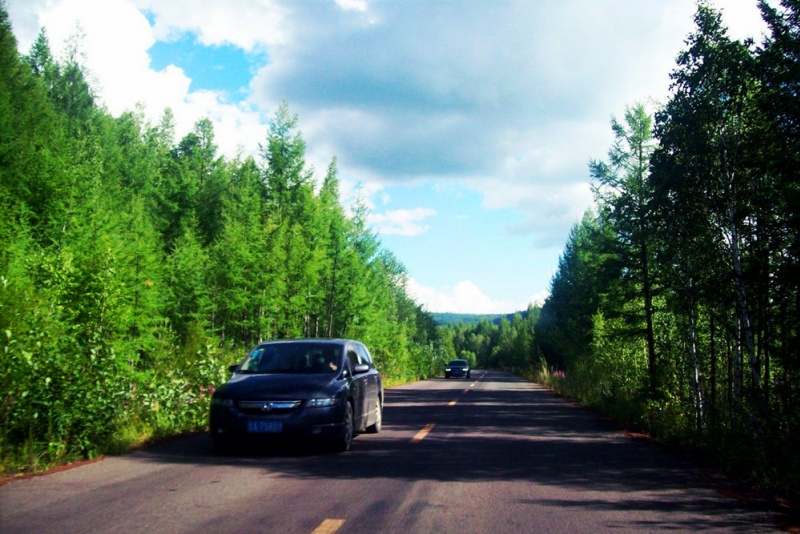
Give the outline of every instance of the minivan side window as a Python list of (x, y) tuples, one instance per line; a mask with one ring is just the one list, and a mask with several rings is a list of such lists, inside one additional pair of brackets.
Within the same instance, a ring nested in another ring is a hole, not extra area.
[(351, 368), (355, 368), (356, 365), (360, 363), (359, 354), (355, 351), (353, 347), (348, 347), (347, 352), (347, 357), (350, 363)]
[(366, 349), (363, 345), (355, 345), (356, 350), (360, 359), (362, 363), (368, 364), (370, 368), (374, 368), (374, 364), (371, 357)]

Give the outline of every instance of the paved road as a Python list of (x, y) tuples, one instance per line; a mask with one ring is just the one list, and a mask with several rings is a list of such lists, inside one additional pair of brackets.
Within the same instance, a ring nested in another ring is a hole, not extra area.
[(592, 413), (568, 403), (544, 389), (502, 372), (475, 372), (471, 381), (435, 379), (386, 390), (385, 429), (378, 435), (359, 435), (348, 454), (331, 454), (312, 449), (277, 448), (265, 451), (243, 451), (227, 458), (214, 455), (207, 435), (199, 435), (54, 474), (16, 482), (0, 487), (0, 532), (265, 532), (328, 533), (383, 532), (532, 532), (667, 531), (747, 532), (776, 530), (770, 515), (715, 492), (705, 472), (649, 442), (631, 439), (598, 420)]

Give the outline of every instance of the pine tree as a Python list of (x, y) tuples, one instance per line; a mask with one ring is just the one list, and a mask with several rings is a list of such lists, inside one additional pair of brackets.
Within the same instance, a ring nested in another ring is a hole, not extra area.
[(652, 211), (653, 190), (649, 180), (650, 158), (655, 147), (652, 132), (652, 120), (642, 104), (626, 110), (624, 122), (611, 119), (615, 140), (609, 153), (608, 162), (592, 161), (590, 165), (591, 177), (597, 181), (594, 190), (600, 214), (611, 227), (614, 234), (615, 251), (619, 256), (624, 280), (617, 286), (623, 289), (620, 304), (629, 302), (633, 298), (643, 300), (643, 317), (637, 316), (627, 319), (638, 330), (644, 322), (644, 335), (646, 339), (650, 394), (654, 396), (657, 389), (657, 362), (653, 321), (654, 311), (653, 301), (654, 293), (653, 270), (656, 232), (652, 226), (654, 219)]

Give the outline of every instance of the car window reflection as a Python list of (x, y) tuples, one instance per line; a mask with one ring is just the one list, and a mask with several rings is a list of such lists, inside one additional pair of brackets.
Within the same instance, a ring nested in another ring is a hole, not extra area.
[(316, 344), (306, 344), (302, 346), (290, 345), (282, 346), (274, 344), (266, 347), (258, 347), (251, 352), (240, 366), (238, 372), (248, 374), (287, 373), (308, 374), (331, 374), (339, 372), (341, 365), (341, 356), (339, 347), (334, 345)]

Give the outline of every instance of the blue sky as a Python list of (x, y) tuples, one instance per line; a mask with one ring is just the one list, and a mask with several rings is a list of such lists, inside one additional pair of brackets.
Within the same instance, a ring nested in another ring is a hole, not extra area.
[(204, 46), (197, 43), (197, 36), (193, 34), (185, 34), (175, 41), (158, 41), (148, 50), (151, 60), (151, 67), (156, 71), (160, 71), (171, 65), (179, 65), (191, 80), (189, 90), (201, 89), (226, 92), (234, 100), (247, 98), (249, 83), (258, 67), (266, 62), (264, 55), (246, 52), (240, 48), (229, 44), (213, 46)]
[[(297, 116), (307, 147), (307, 158), (320, 180), (330, 160), (336, 156), (345, 204), (360, 194), (371, 210), (371, 223), (384, 245), (408, 268), (410, 293), (431, 312), (509, 313), (544, 300), (570, 230), (592, 204), (587, 161), (604, 158), (612, 142), (610, 119), (638, 101), (655, 108), (668, 97), (669, 74), (688, 34), (693, 30), (694, 0), (526, 0), (6, 0), (21, 53), (27, 53), (40, 28), (45, 27), (55, 54), (62, 52), (66, 39), (80, 29), (85, 60), (103, 105), (114, 115), (139, 107), (147, 119), (156, 123), (167, 106), (174, 112), (179, 139), (202, 117), (212, 119), (221, 155), (255, 154), (266, 136), (268, 121), (283, 100)], [(715, 0), (733, 37), (759, 39), (764, 29), (754, 0)]]

